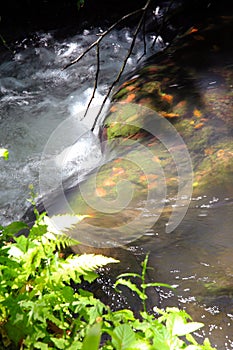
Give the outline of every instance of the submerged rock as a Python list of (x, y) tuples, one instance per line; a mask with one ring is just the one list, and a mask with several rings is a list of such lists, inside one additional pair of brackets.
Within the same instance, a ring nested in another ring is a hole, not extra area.
[[(86, 219), (69, 229), (69, 233), (85, 245), (103, 248), (125, 245), (137, 239), (160, 219), (167, 231), (171, 232), (182, 220), (188, 208), (191, 196), (212, 193), (233, 196), (232, 178), (233, 174), (232, 111), (232, 62), (233, 52), (231, 40), (233, 32), (232, 17), (220, 16), (207, 19), (206, 23), (198, 24), (176, 39), (172, 45), (147, 60), (127, 77), (114, 94), (111, 105), (102, 125), (99, 136), (102, 144), (103, 162), (80, 183), (73, 188), (62, 191), (55, 200), (44, 201), (44, 205), (50, 217), (60, 214), (80, 215), (89, 215)], [(173, 205), (165, 204), (174, 198)]]
[[(232, 191), (232, 182), (233, 166), (232, 157), (233, 145), (232, 141), (233, 119), (232, 114), (233, 96), (232, 85), (233, 79), (231, 38), (233, 17), (220, 17), (208, 21), (205, 25), (201, 25), (192, 28), (180, 38), (170, 47), (146, 61), (141, 68), (135, 70), (121, 86), (113, 97), (113, 101), (121, 104), (117, 113), (115, 105), (111, 107), (109, 115), (105, 119), (101, 135), (102, 139), (106, 140), (108, 147), (117, 139), (122, 143), (129, 138), (139, 140), (152, 149), (151, 142), (157, 143), (153, 137), (145, 139), (144, 129), (150, 128), (153, 121), (153, 112), (150, 117), (147, 113), (134, 113), (133, 117), (120, 111), (123, 106), (130, 103), (145, 106), (154, 111), (162, 118), (166, 118), (169, 122), (173, 124), (187, 147), (192, 161), (194, 174), (194, 189), (195, 193), (209, 192), (213, 187), (220, 186), (224, 192)], [(132, 127), (132, 123), (138, 123), (142, 126), (139, 130)], [(158, 123), (157, 119), (153, 122)]]

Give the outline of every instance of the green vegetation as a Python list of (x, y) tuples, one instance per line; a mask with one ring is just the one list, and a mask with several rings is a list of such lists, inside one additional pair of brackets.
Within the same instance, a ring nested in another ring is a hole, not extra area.
[(8, 160), (9, 156), (9, 151), (8, 150), (4, 148), (0, 148), (0, 159), (2, 157), (6, 160)]
[(13, 236), (19, 231), (27, 228), (25, 224), (20, 222), (13, 223), (6, 227), (1, 227), (0, 281), (0, 318), (2, 342), (5, 347), (11, 344), (21, 349), (81, 349), (82, 341), (89, 327), (95, 323), (97, 318), (104, 312), (105, 306), (90, 293), (81, 289), (74, 291), (70, 285), (71, 280), (81, 287), (82, 280), (92, 282), (97, 276), (94, 270), (109, 263), (116, 263), (114, 259), (93, 254), (73, 255), (64, 256), (64, 248), (77, 243), (66, 236), (58, 234), (45, 223), (50, 219), (44, 215), (38, 215), (34, 226), (30, 229), (28, 237), (21, 235), (17, 237)]
[(78, 10), (82, 7), (84, 6), (85, 0), (78, 0), (77, 2), (77, 6)]
[[(202, 327), (202, 323), (193, 322), (187, 313), (176, 308), (168, 308), (164, 310), (156, 309), (156, 316), (148, 313), (145, 302), (147, 298), (146, 292), (147, 288), (158, 286), (170, 287), (168, 285), (156, 283), (145, 283), (148, 260), (148, 255), (142, 264), (142, 274), (128, 273), (120, 275), (115, 284), (116, 289), (120, 284), (126, 286), (142, 300), (142, 310), (138, 319), (130, 309), (114, 311), (105, 305), (90, 292), (82, 288), (83, 281), (93, 283), (97, 276), (96, 269), (110, 263), (118, 263), (115, 259), (99, 255), (87, 254), (73, 255), (67, 247), (78, 243), (65, 235), (57, 232), (50, 220), (45, 214), (40, 215), (35, 208), (36, 219), (35, 223), (30, 230), (25, 223), (15, 222), (5, 227), (0, 226), (0, 320), (1, 348), (10, 349), (45, 349), (120, 350), (149, 350), (156, 349), (160, 350), (183, 349), (194, 350), (203, 349), (208, 350), (213, 349), (207, 339), (200, 346), (195, 340), (191, 333)], [(24, 229), (28, 230), (27, 236), (16, 234)], [(131, 279), (138, 279), (139, 283), (135, 284)]]

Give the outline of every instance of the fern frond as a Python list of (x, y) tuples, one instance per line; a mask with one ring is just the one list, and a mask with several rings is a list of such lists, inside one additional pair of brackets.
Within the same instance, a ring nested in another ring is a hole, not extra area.
[(97, 269), (106, 265), (110, 263), (115, 263), (119, 262), (118, 260), (108, 257), (102, 255), (88, 254), (84, 254), (77, 256), (72, 256), (68, 257), (65, 261), (61, 262), (52, 275), (54, 283), (59, 283), (59, 281), (67, 282), (71, 279), (77, 282), (80, 282), (80, 276), (86, 276), (90, 275), (91, 279), (93, 279), (93, 272)]
[(120, 261), (110, 257), (104, 256), (100, 254), (84, 254), (76, 256), (75, 256), (70, 259), (70, 263), (73, 268), (78, 272), (81, 274), (85, 274), (85, 272), (95, 271), (97, 269), (106, 265), (110, 263), (117, 263)]
[(66, 214), (62, 215), (55, 215), (51, 217), (45, 216), (43, 220), (44, 220), (44, 223), (47, 227), (48, 232), (51, 233), (55, 234), (59, 234), (67, 232), (70, 228), (72, 228), (78, 223), (87, 217), (89, 217), (89, 215), (75, 215)]
[(78, 244), (80, 243), (76, 240), (68, 236), (64, 235), (57, 235), (56, 237), (56, 241), (55, 246), (56, 244), (56, 249), (61, 250), (61, 249), (65, 249), (67, 247), (73, 246)]

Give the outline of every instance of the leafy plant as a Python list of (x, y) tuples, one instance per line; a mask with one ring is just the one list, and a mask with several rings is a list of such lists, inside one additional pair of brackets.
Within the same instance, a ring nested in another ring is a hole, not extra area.
[[(94, 270), (109, 263), (116, 263), (117, 260), (99, 255), (88, 254), (64, 256), (62, 249), (68, 245), (77, 244), (77, 242), (48, 228), (48, 218), (44, 214), (37, 217), (35, 224), (29, 231), (28, 237), (21, 235), (16, 238), (15, 233), (27, 226), (22, 223), (15, 223), (1, 229), (0, 260), (0, 332), (2, 336), (2, 342), (5, 347), (13, 343), (21, 349), (73, 349), (81, 349), (83, 340), (90, 327), (95, 324), (97, 318), (101, 316), (106, 307), (90, 293), (80, 288), (82, 280), (93, 282), (97, 276)], [(77, 286), (76, 291), (70, 285), (72, 280)]]
[[(149, 313), (146, 308), (147, 288), (161, 286), (171, 288), (168, 284), (154, 283), (146, 283), (146, 275), (148, 267), (148, 254), (143, 262), (141, 274), (131, 273), (120, 274), (114, 286), (122, 285), (127, 287), (140, 298), (142, 305), (142, 310), (138, 319), (130, 309), (113, 311), (90, 293), (82, 288), (82, 281), (93, 282), (97, 276), (96, 269), (110, 263), (116, 263), (117, 260), (99, 255), (90, 254), (74, 255), (67, 255), (66, 249), (69, 245), (78, 244), (74, 240), (60, 233), (45, 214), (40, 215), (35, 208), (36, 222), (30, 230), (23, 222), (16, 222), (4, 227), (0, 226), (0, 331), (3, 348), (20, 349), (38, 349), (47, 350), (51, 349), (88, 350), (178, 350), (182, 349), (191, 350), (212, 350), (209, 340), (205, 339), (203, 344), (198, 344), (192, 334), (204, 325), (201, 323), (192, 321), (191, 317), (184, 311), (177, 308), (157, 309), (154, 315)], [(29, 236), (15, 234), (26, 228)], [(70, 217), (69, 224), (84, 217)], [(67, 217), (60, 216), (57, 222), (67, 222)], [(72, 280), (75, 284), (75, 288), (70, 287)], [(31, 203), (35, 204), (35, 199), (32, 195)], [(132, 282), (132, 279), (137, 279), (139, 283)]]
[[(0, 157), (2, 157), (6, 160), (8, 160), (9, 156), (9, 151), (8, 150), (4, 148), (0, 148)], [(0, 37), (1, 39), (1, 35)]]
[[(146, 283), (146, 275), (148, 267), (148, 262), (149, 254), (147, 254), (143, 262), (142, 263), (142, 271), (141, 275), (140, 275), (136, 273), (125, 273), (118, 276), (118, 279), (114, 286), (116, 287), (119, 285), (123, 285), (128, 287), (129, 289), (137, 294), (141, 300), (142, 301), (143, 311), (146, 312), (146, 299), (148, 298), (146, 293), (146, 289), (150, 287), (161, 287), (172, 288), (170, 285), (162, 283), (156, 283), (158, 282), (152, 283)], [(125, 279), (125, 277), (131, 277), (139, 279), (141, 283), (140, 285), (141, 289), (134, 283), (132, 283), (130, 279)]]
[[(101, 349), (106, 350), (165, 350), (178, 350), (182, 349), (191, 350), (213, 350), (208, 339), (204, 340), (203, 344), (199, 345), (191, 333), (195, 332), (205, 325), (203, 323), (193, 322), (190, 316), (184, 311), (177, 308), (168, 308), (164, 310), (156, 308), (157, 315), (152, 315), (147, 312), (145, 301), (147, 299), (146, 288), (161, 286), (172, 288), (168, 285), (159, 283), (145, 283), (145, 280), (148, 261), (148, 254), (142, 264), (142, 274), (126, 273), (119, 276), (115, 286), (122, 285), (127, 286), (130, 290), (138, 295), (142, 302), (143, 311), (140, 313), (141, 319), (136, 318), (131, 310), (122, 310), (114, 312), (110, 312), (103, 317), (104, 322), (103, 331), (109, 334), (110, 338)], [(139, 287), (129, 279), (125, 279), (126, 277), (137, 278), (141, 283)]]

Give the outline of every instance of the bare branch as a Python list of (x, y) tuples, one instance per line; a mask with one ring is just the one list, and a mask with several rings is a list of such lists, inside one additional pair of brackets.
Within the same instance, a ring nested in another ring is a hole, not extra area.
[(133, 39), (132, 41), (129, 49), (118, 74), (116, 78), (111, 85), (103, 101), (99, 111), (95, 119), (91, 130), (93, 131), (96, 125), (104, 106), (111, 93), (113, 88), (115, 85), (120, 79), (127, 63), (128, 59), (132, 53), (135, 43), (136, 39), (142, 24), (147, 10), (152, 0), (148, 0), (146, 4), (141, 10), (142, 11), (143, 11), (142, 15), (139, 21), (135, 31), (133, 35)]
[(126, 19), (139, 13), (143, 11), (144, 9), (145, 8), (141, 8), (139, 9), (134, 11), (124, 16), (117, 21), (112, 25), (105, 31), (102, 33), (98, 34), (98, 39), (91, 44), (82, 54), (72, 61), (65, 66), (64, 65), (63, 70), (73, 65), (79, 61), (93, 48), (101, 42), (104, 37), (108, 34), (119, 24)]
[[(135, 30), (133, 34), (133, 38), (129, 49), (125, 57), (122, 65), (115, 79), (110, 86), (106, 95), (105, 96), (98, 113), (94, 121), (93, 125), (91, 129), (93, 131), (96, 125), (102, 111), (115, 85), (120, 79), (125, 69), (125, 67), (129, 58), (132, 53), (135, 43), (138, 34), (140, 30), (143, 23), (145, 24), (145, 17), (147, 11), (150, 5), (153, 0), (147, 0), (145, 6), (137, 10), (131, 12), (122, 17), (114, 23), (106, 30), (102, 33), (98, 34), (98, 38), (85, 50), (75, 59), (63, 67), (63, 70), (75, 64), (81, 60), (89, 51), (96, 47), (96, 53), (97, 65), (94, 86), (92, 96), (91, 96), (84, 114), (85, 115), (81, 118), (84, 119), (88, 112), (90, 106), (94, 98), (97, 88), (98, 84), (98, 80), (100, 69), (100, 57), (99, 53), (100, 49), (100, 43), (106, 35), (107, 35), (119, 24), (125, 20), (137, 14), (142, 13), (139, 21)], [(144, 55), (146, 50), (145, 29), (145, 25), (143, 27), (143, 35), (144, 53), (142, 56)]]
[(89, 101), (86, 109), (84, 115), (81, 120), (83, 120), (86, 116), (88, 112), (90, 106), (95, 96), (95, 93), (97, 89), (98, 84), (98, 80), (100, 68), (100, 55), (99, 44), (98, 42), (96, 49), (96, 57), (97, 61), (96, 66), (97, 64), (96, 71), (94, 86), (92, 95)]
[(142, 54), (137, 61), (138, 64), (140, 60), (146, 55), (147, 51), (146, 37), (145, 26), (145, 19), (144, 17), (143, 24), (143, 52)]

